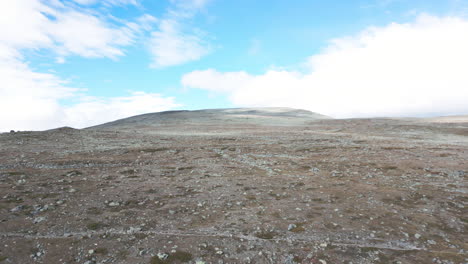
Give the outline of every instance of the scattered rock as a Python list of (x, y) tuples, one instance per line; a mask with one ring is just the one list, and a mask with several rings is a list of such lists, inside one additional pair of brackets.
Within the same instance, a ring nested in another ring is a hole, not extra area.
[(20, 206), (17, 206), (11, 209), (10, 212), (18, 212), (22, 210), (23, 210), (24, 206), (22, 205), (18, 205)]
[(37, 217), (33, 219), (33, 223), (36, 224), (42, 222), (46, 220), (46, 217), (44, 217), (40, 216), (42, 217)]
[(108, 205), (111, 207), (116, 207), (120, 205), (120, 203), (118, 202), (110, 202)]
[(21, 179), (16, 182), (19, 184), (25, 184), (26, 182), (26, 180), (25, 179)]
[(168, 254), (164, 253), (158, 253), (157, 256), (160, 260), (165, 260), (170, 256)]
[(132, 234), (138, 232), (139, 232), (143, 229), (140, 227), (130, 227), (129, 230), (128, 229), (126, 233), (128, 234)]

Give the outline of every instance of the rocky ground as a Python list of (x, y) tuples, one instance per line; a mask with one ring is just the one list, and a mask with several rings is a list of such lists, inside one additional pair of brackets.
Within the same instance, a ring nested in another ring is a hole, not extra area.
[(41, 132), (21, 132), (0, 134), (0, 263), (296, 263), (468, 263), (467, 224), (468, 122), (440, 123), (419, 120), (375, 119), (331, 120), (323, 119), (291, 125), (217, 122), (206, 123), (202, 126), (192, 123), (168, 123), (157, 126), (107, 126), (81, 130), (66, 128)]

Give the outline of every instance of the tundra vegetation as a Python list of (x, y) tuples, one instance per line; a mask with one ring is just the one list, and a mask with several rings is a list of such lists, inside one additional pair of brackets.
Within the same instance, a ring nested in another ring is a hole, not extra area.
[(468, 122), (440, 122), (422, 119), (363, 119), (341, 120), (296, 116), (292, 110), (288, 114), (256, 111), (224, 116), (207, 112), (189, 112), (147, 115), (87, 129), (60, 129), (38, 132), (0, 133), (0, 263), (220, 263), (296, 263), (467, 263), (466, 227), (467, 223)]

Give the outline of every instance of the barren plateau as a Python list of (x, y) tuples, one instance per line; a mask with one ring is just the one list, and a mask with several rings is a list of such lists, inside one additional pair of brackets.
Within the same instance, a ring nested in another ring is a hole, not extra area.
[(164, 112), (133, 117), (85, 129), (62, 128), (38, 132), (14, 132), (0, 134), (0, 263), (198, 263), (315, 263), (468, 263), (467, 233), (468, 117), (420, 119), (415, 118), (333, 119), (307, 111), (283, 108), (251, 109), (237, 109)]

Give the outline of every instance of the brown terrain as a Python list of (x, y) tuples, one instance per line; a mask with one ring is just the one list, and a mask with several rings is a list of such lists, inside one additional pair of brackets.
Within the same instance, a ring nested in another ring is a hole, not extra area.
[(167, 112), (143, 115), (85, 129), (63, 128), (40, 132), (16, 132), (0, 134), (0, 263), (198, 263), (315, 263), (468, 263), (467, 233), (468, 117), (424, 119), (358, 119), (334, 120), (306, 111), (282, 108), (265, 108)]

